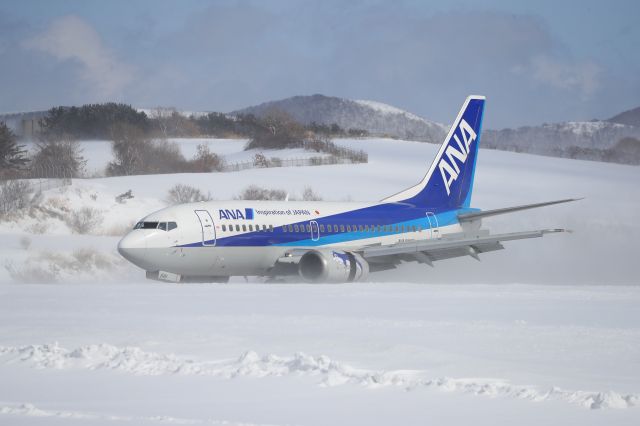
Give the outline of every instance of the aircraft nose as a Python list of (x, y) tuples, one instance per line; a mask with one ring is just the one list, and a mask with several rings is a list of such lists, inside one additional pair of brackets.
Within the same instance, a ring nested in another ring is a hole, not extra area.
[(146, 243), (145, 236), (143, 233), (132, 231), (123, 237), (118, 244), (118, 252), (126, 259), (132, 263), (142, 268), (144, 268), (146, 261)]

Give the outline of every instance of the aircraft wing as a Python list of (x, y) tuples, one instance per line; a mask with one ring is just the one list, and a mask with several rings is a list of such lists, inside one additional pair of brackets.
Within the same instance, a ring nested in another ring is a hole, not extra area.
[(502, 242), (507, 241), (542, 237), (543, 235), (551, 233), (566, 232), (563, 228), (538, 230), (491, 235), (487, 232), (471, 236), (463, 234), (456, 234), (448, 235), (440, 239), (421, 241), (409, 241), (387, 246), (373, 246), (362, 248), (361, 253), (364, 258), (373, 264), (395, 264), (401, 260), (410, 261), (417, 261), (432, 266), (432, 262), (445, 259), (464, 256), (470, 256), (479, 261), (478, 254), (503, 249)]

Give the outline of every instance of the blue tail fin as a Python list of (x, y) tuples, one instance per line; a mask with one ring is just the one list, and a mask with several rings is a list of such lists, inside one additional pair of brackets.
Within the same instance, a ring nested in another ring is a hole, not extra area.
[(469, 207), (473, 185), (485, 100), (485, 96), (469, 96), (462, 107), (435, 159), (422, 181), (414, 186), (383, 200), (385, 202), (404, 202), (439, 211), (446, 211)]

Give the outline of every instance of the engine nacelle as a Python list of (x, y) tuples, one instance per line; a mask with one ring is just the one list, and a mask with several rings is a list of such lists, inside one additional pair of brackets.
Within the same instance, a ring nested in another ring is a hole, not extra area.
[(369, 263), (356, 253), (332, 250), (310, 250), (301, 256), (298, 266), (299, 275), (306, 281), (317, 283), (344, 283), (348, 282), (361, 281), (367, 278), (369, 271)]

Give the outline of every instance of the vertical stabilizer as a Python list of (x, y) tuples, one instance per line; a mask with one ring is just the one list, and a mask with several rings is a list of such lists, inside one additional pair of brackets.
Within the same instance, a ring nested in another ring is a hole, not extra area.
[(469, 96), (463, 105), (427, 173), (420, 183), (381, 201), (386, 202), (404, 202), (440, 211), (452, 210), (469, 207), (473, 184), (480, 137), (485, 100), (485, 96)]

